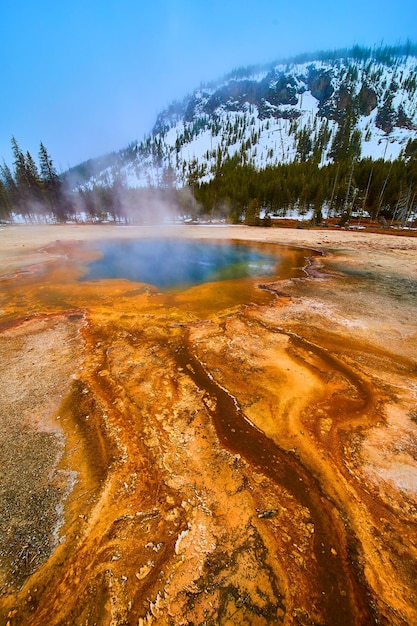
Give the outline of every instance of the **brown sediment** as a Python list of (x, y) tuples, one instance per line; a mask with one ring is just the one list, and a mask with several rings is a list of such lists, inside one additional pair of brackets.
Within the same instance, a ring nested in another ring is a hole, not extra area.
[(312, 547), (316, 567), (310, 573), (314, 578), (317, 590), (322, 589), (321, 598), (317, 591), (316, 608), (326, 624), (339, 624), (342, 614), (344, 624), (377, 623), (375, 612), (370, 608), (368, 591), (363, 580), (359, 582), (358, 575), (354, 568), (348, 566), (349, 537), (337, 517), (337, 510), (329, 500), (318, 482), (305, 468), (292, 450), (283, 450), (250, 422), (244, 415), (235, 398), (220, 386), (206, 373), (201, 365), (190, 353), (185, 342), (178, 351), (177, 358), (182, 367), (187, 368), (198, 387), (208, 393), (210, 400), (207, 404), (208, 411), (212, 416), (220, 442), (233, 453), (242, 455), (249, 465), (272, 480), (293, 495), (301, 506), (308, 510), (314, 530)]
[[(411, 624), (417, 621), (414, 585), (417, 562), (416, 337), (417, 240), (356, 233), (262, 229), (166, 229), (165, 236), (250, 239), (297, 244), (300, 251), (288, 250), (288, 265), (294, 272), (256, 288), (255, 281), (228, 281), (168, 294), (122, 280), (78, 283), (83, 261), (95, 253), (72, 240), (156, 235), (146, 229), (56, 227), (31, 230), (14, 229), (2, 253), (4, 275), (13, 269), (16, 278), (3, 281), (1, 333), (2, 379), (0, 447), (4, 456), (0, 483), (3, 526), (8, 538), (0, 546), (0, 617), (4, 624), (302, 624)], [(317, 251), (321, 244), (327, 252), (303, 271), (307, 247)], [(37, 251), (59, 238), (46, 254)]]

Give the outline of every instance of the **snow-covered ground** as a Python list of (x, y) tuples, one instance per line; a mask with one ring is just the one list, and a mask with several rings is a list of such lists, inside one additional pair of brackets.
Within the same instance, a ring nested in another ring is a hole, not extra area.
[[(337, 117), (344, 110), (338, 99), (344, 88), (348, 88), (355, 99), (363, 85), (375, 95), (376, 105), (367, 116), (358, 114), (355, 127), (361, 134), (361, 157), (391, 160), (398, 158), (410, 140), (417, 138), (417, 57), (398, 57), (392, 65), (373, 60), (340, 59), (336, 62), (316, 61), (302, 64), (280, 65), (244, 78), (224, 81), (215, 86), (197, 89), (183, 104), (184, 114), (170, 112), (169, 108), (159, 116), (155, 129), (146, 142), (138, 143), (136, 155), (116, 167), (109, 167), (90, 181), (90, 185), (97, 184), (111, 185), (117, 174), (129, 187), (164, 186), (164, 172), (169, 169), (173, 172), (176, 187), (180, 187), (188, 183), (191, 173), (199, 181), (210, 181), (219, 164), (239, 153), (247, 164), (260, 168), (279, 163), (288, 163), (300, 157), (298, 147), (299, 135), (302, 130), (309, 132), (312, 143), (321, 126), (326, 122), (330, 134), (321, 156), (321, 165), (331, 161), (332, 143), (339, 127)], [(239, 93), (239, 86), (254, 85), (255, 92), (271, 74), (269, 88), (274, 89), (280, 76), (295, 93), (296, 104), (272, 104), (264, 99), (255, 103), (251, 94), (242, 104), (245, 94)], [(315, 75), (331, 77), (332, 95), (323, 103), (315, 95), (309, 78), (314, 70)], [(389, 100), (394, 121), (392, 129), (386, 132), (377, 126), (378, 112), (386, 105)], [(408, 128), (399, 126), (400, 112), (408, 118)], [(225, 100), (224, 94), (233, 93), (231, 82), (238, 93)], [(323, 104), (333, 108), (331, 114), (325, 112)], [(217, 105), (212, 111), (209, 104), (216, 100)]]

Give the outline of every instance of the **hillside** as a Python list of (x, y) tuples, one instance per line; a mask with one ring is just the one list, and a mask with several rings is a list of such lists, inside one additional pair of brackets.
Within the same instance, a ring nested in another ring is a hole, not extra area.
[(119, 176), (128, 186), (141, 187), (152, 185), (158, 187), (173, 183), (178, 187), (211, 180), (227, 159), (238, 156), (237, 163), (253, 165), (257, 169), (284, 163), (312, 161), (322, 165), (350, 157), (393, 160), (405, 154), (410, 141), (417, 137), (417, 51), (410, 45), (406, 48), (353, 49), (349, 51), (316, 54), (316, 59), (300, 58), (266, 66), (236, 70), (218, 83), (199, 88), (181, 102), (175, 102), (159, 115), (151, 134), (140, 142), (135, 142), (114, 156), (114, 162), (88, 176), (88, 183), (110, 185)]
[(362, 48), (317, 53), (260, 66), (236, 69), (218, 82), (201, 86), (181, 101), (174, 102), (158, 115), (152, 131), (141, 141), (134, 141), (124, 149), (80, 164), (59, 177), (45, 148), (41, 145), (39, 172), (31, 155), (22, 151), (13, 137), (14, 173), (4, 164), (0, 169), (0, 218), (15, 220), (45, 219), (55, 221), (74, 219), (81, 221), (118, 220), (146, 222), (173, 219), (219, 218), (234, 223), (244, 222), (249, 225), (270, 224), (273, 217), (302, 216), (316, 224), (333, 217), (345, 225), (353, 215), (409, 227), (417, 225), (417, 45), (408, 44), (396, 47)]

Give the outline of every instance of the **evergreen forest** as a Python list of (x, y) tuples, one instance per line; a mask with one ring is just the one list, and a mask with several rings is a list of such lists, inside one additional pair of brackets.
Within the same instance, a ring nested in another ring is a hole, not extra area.
[(163, 221), (221, 220), (229, 223), (270, 226), (277, 220), (290, 217), (314, 225), (329, 221), (343, 226), (358, 220), (379, 221), (383, 226), (417, 227), (417, 46), (408, 42), (404, 46), (368, 49), (357, 46), (350, 50), (326, 51), (260, 67), (239, 68), (216, 83), (202, 86), (181, 102), (174, 102), (158, 116), (152, 132), (140, 142), (135, 141), (120, 151), (89, 160), (59, 174), (52, 158), (42, 142), (36, 159), (21, 148), (15, 138), (11, 138), (12, 165), (0, 164), (0, 221), (5, 222), (101, 222), (105, 221), (145, 223)]
[(12, 137), (13, 169), (4, 163), (0, 167), (0, 220), (5, 221), (44, 221), (56, 223), (70, 221), (116, 221), (147, 223), (166, 218), (188, 220), (223, 220), (229, 223), (270, 226), (275, 218), (282, 218), (291, 213), (318, 225), (332, 217), (341, 225), (348, 224), (352, 218), (378, 220), (385, 225), (394, 223), (403, 227), (415, 225), (417, 197), (417, 140), (410, 141), (403, 157), (392, 161), (365, 159), (340, 159), (321, 167), (314, 159), (268, 166), (262, 169), (243, 163), (237, 155), (221, 163), (212, 179), (202, 183), (190, 176), (189, 183), (178, 190), (169, 171), (165, 171), (158, 186), (145, 188), (129, 188), (119, 177), (110, 185), (71, 189), (64, 175), (58, 175), (47, 149), (40, 143), (38, 166), (30, 153), (21, 150), (15, 138)]

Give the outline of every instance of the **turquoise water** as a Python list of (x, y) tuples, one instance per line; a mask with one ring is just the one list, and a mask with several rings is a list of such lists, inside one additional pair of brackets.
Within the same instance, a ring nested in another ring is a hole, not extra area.
[(166, 290), (187, 286), (192, 286), (207, 282), (256, 276), (267, 276), (272, 275), (279, 261), (277, 257), (263, 253), (248, 245), (233, 243), (179, 240), (143, 239), (141, 240), (124, 240), (100, 242), (97, 246), (102, 256), (88, 265), (87, 272), (81, 280), (118, 279), (126, 279), (136, 282), (147, 283)]

